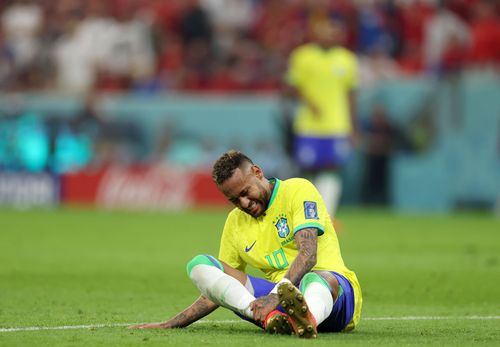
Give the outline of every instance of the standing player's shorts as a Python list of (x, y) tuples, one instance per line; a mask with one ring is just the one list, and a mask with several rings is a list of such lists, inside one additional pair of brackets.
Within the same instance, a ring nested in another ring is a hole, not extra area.
[(294, 141), (294, 159), (302, 169), (311, 170), (331, 168), (341, 167), (348, 161), (352, 153), (352, 146), (349, 137), (341, 137), (321, 138), (313, 137), (297, 136)]
[[(318, 332), (339, 332), (343, 331), (353, 318), (355, 301), (353, 289), (349, 281), (343, 276), (335, 272), (330, 272), (335, 276), (343, 290), (343, 291), (337, 299), (333, 307), (332, 312), (329, 317), (318, 326)], [(277, 284), (264, 279), (255, 277), (248, 275), (249, 278), (254, 290), (254, 296), (257, 298), (268, 295), (274, 287)], [(277, 309), (285, 313), (287, 312), (279, 305)], [(242, 318), (246, 320), (250, 320), (238, 314)]]

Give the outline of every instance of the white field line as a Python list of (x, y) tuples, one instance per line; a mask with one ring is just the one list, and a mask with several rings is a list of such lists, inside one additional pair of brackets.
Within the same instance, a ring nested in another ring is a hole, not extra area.
[[(480, 316), (474, 315), (472, 316), (413, 316), (391, 317), (370, 317), (362, 318), (362, 320), (371, 321), (393, 321), (395, 320), (400, 321), (429, 320), (496, 320), (500, 319), (500, 316)], [(45, 327), (47, 326), (31, 327), (5, 328), (0, 328), (0, 333), (8, 332), (31, 331), (54, 330), (81, 329), (91, 329), (115, 327), (125, 327), (130, 325), (139, 324), (137, 323), (112, 323), (108, 324), (79, 325), (65, 326), (59, 326)], [(245, 321), (241, 320), (202, 320), (193, 324), (227, 324), (246, 323)]]

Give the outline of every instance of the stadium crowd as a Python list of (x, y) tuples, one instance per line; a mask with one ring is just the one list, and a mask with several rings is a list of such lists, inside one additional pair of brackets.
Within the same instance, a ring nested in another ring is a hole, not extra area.
[(159, 91), (271, 91), (279, 88), (290, 50), (308, 40), (306, 28), (316, 21), (330, 17), (343, 19), (347, 28), (346, 46), (359, 54), (361, 85), (366, 87), (391, 77), (424, 74), (440, 74), (459, 70), (464, 66), (482, 68), (486, 66), (497, 68), (500, 64), (500, 2), (492, 0), (232, 0), (84, 0), (7, 0), (0, 2), (0, 91), (50, 90), (75, 92), (102, 91), (129, 91), (135, 93), (151, 93)]
[[(177, 130), (175, 123), (166, 122), (157, 139), (153, 141), (139, 116), (126, 119), (110, 117), (102, 107), (103, 95), (109, 92), (123, 92), (135, 95), (176, 92), (262, 93), (280, 91), (291, 50), (310, 39), (310, 28), (327, 18), (341, 19), (346, 29), (345, 45), (357, 53), (361, 88), (375, 91), (385, 80), (428, 76), (437, 77), (466, 69), (500, 73), (500, 2), (491, 0), (148, 0), (5, 0), (0, 2), (0, 95), (6, 102), (0, 104), (0, 171), (52, 172), (57, 174), (102, 167), (112, 164), (144, 164), (164, 162), (185, 167), (208, 167), (222, 150), (217, 142)], [(410, 124), (402, 130), (392, 125), (382, 101), (371, 110), (365, 110), (361, 146), (366, 158), (366, 176), (362, 183), (366, 202), (387, 202), (388, 164), (394, 150), (417, 151), (427, 148), (434, 136), (427, 112), (420, 124)], [(243, 149), (277, 177), (286, 177), (295, 169), (287, 156), (291, 147), (290, 124), (280, 124), (285, 130), (285, 143), (258, 141)], [(23, 107), (22, 102), (10, 96), (11, 91), (26, 96), (40, 92), (74, 93), (73, 98), (81, 100), (81, 107), (71, 110), (41, 111)], [(281, 121), (291, 119), (292, 103), (282, 102)]]

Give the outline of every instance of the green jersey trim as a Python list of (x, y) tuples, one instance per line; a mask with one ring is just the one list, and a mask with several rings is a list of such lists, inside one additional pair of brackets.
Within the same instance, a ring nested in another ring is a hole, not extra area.
[(272, 178), (268, 180), (270, 181), (274, 181), (275, 185), (274, 185), (271, 197), (268, 204), (267, 209), (269, 209), (274, 201), (275, 199), (280, 186), (280, 180), (277, 178)]
[(302, 224), (296, 227), (293, 232), (294, 235), (299, 231), (306, 228), (314, 228), (318, 229), (318, 236), (320, 236), (324, 234), (324, 226), (318, 223), (304, 223), (306, 224)]

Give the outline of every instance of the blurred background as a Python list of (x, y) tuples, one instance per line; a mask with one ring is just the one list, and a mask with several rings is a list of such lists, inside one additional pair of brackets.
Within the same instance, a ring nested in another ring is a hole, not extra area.
[(10, 0), (1, 0), (0, 5), (0, 204), (18, 207), (76, 205), (134, 209), (170, 209), (227, 204), (209, 178), (212, 163), (222, 152), (232, 148), (243, 150), (271, 176), (286, 178), (301, 174), (290, 158), (290, 125), (296, 103), (283, 95), (284, 78), (291, 50), (308, 41), (308, 27), (325, 18), (340, 19), (346, 24), (345, 46), (357, 54), (359, 66), (359, 85), (356, 113), (361, 136), (354, 155), (342, 172), (344, 188), (341, 204), (386, 206), (399, 211), (447, 212), (466, 208), (500, 212), (500, 2), (492, 0), (113, 0)]

